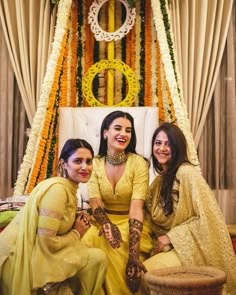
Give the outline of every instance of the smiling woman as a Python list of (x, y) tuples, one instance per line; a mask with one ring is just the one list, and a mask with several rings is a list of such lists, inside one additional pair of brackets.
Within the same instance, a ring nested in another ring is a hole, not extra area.
[(124, 295), (139, 294), (146, 294), (139, 288), (141, 275), (145, 271), (142, 262), (148, 255), (152, 247), (151, 240), (148, 234), (149, 230), (143, 215), (143, 206), (147, 191), (149, 179), (149, 163), (140, 155), (136, 154), (136, 134), (134, 126), (134, 119), (129, 113), (121, 111), (115, 111), (108, 114), (103, 120), (100, 131), (100, 143), (98, 155), (94, 160), (94, 168), (91, 178), (88, 183), (88, 192), (95, 222), (81, 239), (89, 246), (97, 247), (106, 251), (108, 258), (108, 270), (104, 286), (104, 290), (106, 295), (120, 294)]
[(0, 281), (1, 295), (32, 294), (50, 294), (54, 292), (59, 295), (66, 294), (88, 294), (99, 295), (104, 280), (107, 266), (107, 259), (105, 253), (99, 249), (89, 249), (79, 240), (91, 226), (89, 215), (83, 212), (77, 212), (77, 199), (76, 194), (79, 183), (84, 183), (88, 181), (92, 172), (93, 150), (90, 144), (82, 139), (68, 139), (62, 149), (58, 166), (59, 176), (42, 181), (32, 191), (24, 207), (0, 235)]
[(143, 263), (149, 272), (170, 267), (179, 267), (188, 265), (195, 266), (210, 266), (224, 271), (228, 277), (222, 294), (236, 294), (236, 264), (235, 257), (229, 233), (223, 217), (212, 191), (198, 169), (189, 161), (187, 153), (187, 144), (184, 134), (178, 126), (172, 123), (165, 122), (156, 129), (153, 135), (152, 142), (152, 156), (153, 166), (157, 174), (150, 187), (148, 196), (145, 203), (149, 222), (151, 227), (154, 244), (151, 257)]

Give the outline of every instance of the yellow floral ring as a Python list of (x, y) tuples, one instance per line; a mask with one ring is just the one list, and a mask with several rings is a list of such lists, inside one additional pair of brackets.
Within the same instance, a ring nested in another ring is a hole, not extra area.
[(82, 83), (82, 91), (83, 95), (90, 106), (106, 106), (95, 98), (92, 90), (93, 80), (96, 75), (103, 70), (112, 69), (118, 70), (123, 73), (126, 78), (128, 82), (128, 92), (125, 98), (120, 102), (113, 106), (131, 106), (135, 100), (137, 96), (139, 89), (138, 82), (134, 72), (129, 66), (120, 60), (116, 59), (110, 60), (102, 60), (96, 63), (90, 67), (88, 71), (83, 78)]

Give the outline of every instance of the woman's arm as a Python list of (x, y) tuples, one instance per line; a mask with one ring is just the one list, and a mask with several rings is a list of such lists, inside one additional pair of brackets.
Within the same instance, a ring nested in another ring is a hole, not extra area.
[(103, 235), (107, 240), (113, 248), (119, 248), (121, 244), (122, 240), (121, 234), (119, 229), (116, 225), (112, 223), (106, 214), (104, 210), (102, 200), (99, 198), (91, 198), (90, 201), (93, 214), (93, 216), (97, 222), (101, 225), (101, 228), (99, 232), (99, 236)]
[(143, 210), (144, 200), (132, 200), (131, 202), (129, 216), (129, 256), (128, 261), (126, 267), (126, 280), (128, 286), (132, 292), (136, 292), (139, 288), (141, 277), (141, 272), (147, 272), (144, 266), (139, 260), (139, 247), (142, 233), (143, 225)]
[[(72, 244), (79, 239), (80, 233), (82, 236), (84, 229), (79, 229), (78, 225), (74, 227), (76, 207), (75, 203), (74, 214), (72, 217), (72, 212), (67, 211), (68, 207), (68, 203), (70, 198), (76, 196), (69, 195), (65, 187), (61, 184), (54, 184), (45, 194), (42, 198), (39, 205), (39, 214), (37, 232), (37, 236), (40, 242), (40, 246), (47, 248), (51, 252), (59, 251), (68, 246)], [(61, 227), (63, 221), (63, 225), (65, 233), (63, 234), (59, 233)], [(75, 232), (77, 231), (79, 235)]]

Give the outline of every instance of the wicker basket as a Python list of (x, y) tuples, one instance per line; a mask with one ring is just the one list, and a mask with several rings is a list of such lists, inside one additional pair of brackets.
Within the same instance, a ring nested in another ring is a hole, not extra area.
[(226, 274), (221, 270), (212, 267), (198, 266), (190, 266), (188, 267), (175, 267), (160, 269), (152, 271), (145, 273), (144, 278), (150, 290), (150, 295), (191, 295), (218, 295), (222, 294), (223, 285), (226, 281)]

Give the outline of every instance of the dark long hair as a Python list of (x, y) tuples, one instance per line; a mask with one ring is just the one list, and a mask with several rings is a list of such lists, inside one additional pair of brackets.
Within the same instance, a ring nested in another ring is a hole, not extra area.
[(77, 138), (75, 139), (68, 139), (65, 143), (61, 151), (60, 157), (59, 158), (59, 162), (62, 158), (65, 162), (67, 162), (69, 158), (76, 150), (80, 148), (84, 148), (88, 149), (91, 153), (92, 155), (92, 159), (94, 156), (94, 152), (92, 147), (86, 140)]
[(118, 118), (127, 118), (131, 123), (131, 139), (129, 144), (125, 150), (125, 152), (136, 153), (136, 135), (134, 125), (134, 120), (132, 116), (129, 113), (121, 111), (114, 111), (110, 113), (109, 113), (104, 119), (101, 126), (100, 133), (100, 143), (98, 155), (101, 156), (106, 156), (107, 154), (107, 141), (108, 140), (104, 139), (104, 130), (108, 130), (113, 121)]
[[(187, 151), (187, 142), (185, 137), (181, 129), (177, 125), (170, 123), (165, 122), (158, 127), (155, 131), (152, 138), (152, 152), (151, 156), (154, 170), (159, 173), (163, 174), (163, 179), (160, 194), (161, 198), (161, 202), (162, 202), (165, 215), (170, 215), (173, 211), (173, 204), (172, 193), (177, 193), (173, 191), (173, 184), (175, 177), (177, 171), (181, 164), (186, 163), (191, 164), (188, 158)], [(163, 171), (162, 167), (154, 155), (153, 150), (155, 139), (157, 135), (161, 131), (165, 132), (167, 136), (171, 152), (171, 159), (169, 163), (166, 171)]]

